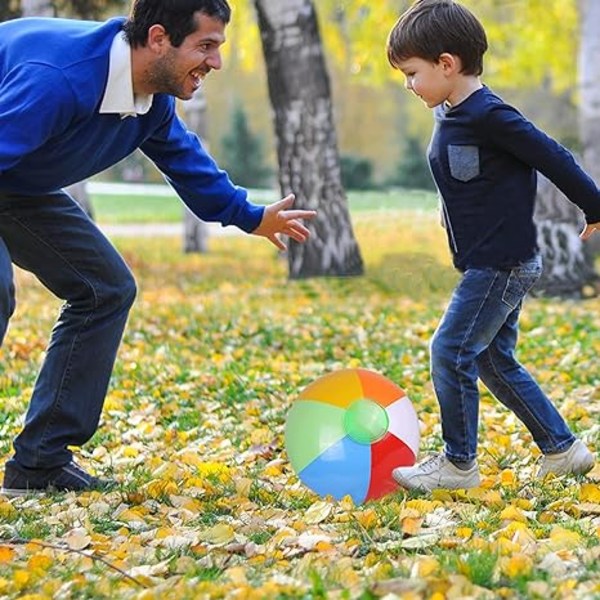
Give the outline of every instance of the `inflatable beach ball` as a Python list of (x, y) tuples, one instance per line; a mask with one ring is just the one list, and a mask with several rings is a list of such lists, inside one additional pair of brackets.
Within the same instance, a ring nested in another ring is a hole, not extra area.
[(347, 369), (328, 374), (318, 379), (304, 389), (289, 411), (285, 426), (285, 445), (292, 468), (304, 484), (320, 496), (330, 495), (339, 500), (349, 494), (356, 504), (375, 499), (398, 489), (390, 473), (397, 466), (410, 466), (415, 463), (420, 439), (417, 415), (408, 397), (400, 387), (378, 373), (363, 369)]

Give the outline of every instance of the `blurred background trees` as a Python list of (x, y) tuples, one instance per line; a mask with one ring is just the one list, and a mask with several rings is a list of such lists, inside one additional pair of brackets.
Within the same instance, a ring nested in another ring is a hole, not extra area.
[[(271, 107), (269, 72), (261, 53), (261, 38), (256, 7), (271, 5), (274, 10), (291, 14), (304, 6), (314, 12), (320, 40), (313, 48), (319, 48), (330, 91), (330, 121), (337, 148), (340, 195), (344, 190), (391, 186), (431, 188), (432, 183), (424, 156), (431, 129), (431, 115), (420, 102), (405, 91), (402, 76), (390, 68), (385, 57), (385, 37), (400, 13), (412, 2), (408, 0), (321, 0), (313, 3), (306, 0), (272, 1), (236, 0), (224, 52), (225, 66), (222, 74), (208, 78), (204, 91), (208, 118), (204, 131), (205, 140), (220, 165), (226, 166), (238, 181), (250, 186), (273, 185), (276, 173), (282, 178), (278, 141), (286, 130), (272, 126), (277, 119), (277, 106)], [(485, 61), (484, 81), (551, 135), (578, 153), (593, 176), (600, 180), (600, 60), (600, 2), (596, 0), (462, 0), (483, 20), (491, 46)], [(0, 0), (0, 20), (31, 13), (99, 19), (129, 12), (129, 0)], [(162, 181), (161, 177), (136, 153), (104, 176), (131, 180)], [(556, 195), (542, 182), (540, 186), (540, 200), (554, 207)], [(288, 68), (298, 70), (306, 48), (299, 47), (297, 65), (290, 59)], [(282, 44), (293, 43), (289, 33), (279, 38)], [(571, 235), (581, 224), (570, 221)], [(561, 235), (546, 235), (541, 238), (558, 239)], [(552, 218), (547, 218), (545, 226), (552, 227)], [(587, 258), (587, 266), (593, 266), (593, 258)], [(588, 245), (598, 248), (600, 241)]]
[(270, 187), (273, 170), (265, 164), (264, 138), (254, 132), (248, 120), (246, 108), (239, 102), (234, 105), (229, 131), (222, 138), (223, 161), (221, 166), (228, 172), (232, 180), (239, 185), (249, 188), (261, 188)]
[[(405, 92), (401, 75), (390, 68), (385, 57), (385, 37), (400, 12), (410, 4), (409, 0), (320, 0), (315, 3), (331, 86), (334, 117), (340, 153), (350, 172), (364, 161), (369, 161), (373, 186), (402, 179), (403, 172), (412, 169), (414, 143), (426, 148), (431, 128), (430, 114), (417, 100)], [(592, 83), (600, 81), (596, 73), (600, 66), (593, 44), (598, 44), (596, 13), (600, 10), (600, 2), (593, 0), (462, 0), (482, 18), (488, 32), (490, 47), (485, 63), (484, 80), (552, 135), (578, 150), (583, 142), (579, 134), (579, 109), (595, 105), (585, 101), (584, 93), (590, 93), (595, 86), (582, 85), (580, 93), (577, 68), (579, 52), (583, 76)], [(264, 152), (261, 168), (277, 169), (276, 146), (258, 23), (252, 0), (236, 0), (233, 4), (233, 19), (228, 29), (228, 41), (224, 48), (225, 64), (222, 74), (208, 78), (205, 89), (209, 122), (206, 134), (213, 154), (221, 164), (232, 164), (235, 150), (225, 139), (231, 132), (236, 113), (242, 108), (251, 133), (260, 142)], [(114, 14), (128, 14), (130, 0), (0, 0), (0, 20), (21, 15), (21, 5), (32, 15), (32, 4), (49, 8), (58, 16), (101, 19)], [(582, 127), (583, 136), (599, 138), (589, 127)], [(160, 178), (150, 169), (141, 174), (146, 179)], [(590, 160), (591, 168), (599, 168), (600, 160)], [(139, 167), (126, 171), (139, 174)]]

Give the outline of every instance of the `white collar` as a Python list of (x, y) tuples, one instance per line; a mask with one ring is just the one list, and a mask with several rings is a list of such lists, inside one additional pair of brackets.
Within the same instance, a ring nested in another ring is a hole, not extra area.
[(119, 113), (122, 119), (131, 116), (135, 117), (139, 114), (145, 114), (150, 110), (154, 95), (141, 95), (133, 93), (131, 61), (131, 49), (121, 30), (114, 38), (111, 46), (109, 60), (109, 73), (104, 95), (99, 111), (103, 114), (110, 113)]

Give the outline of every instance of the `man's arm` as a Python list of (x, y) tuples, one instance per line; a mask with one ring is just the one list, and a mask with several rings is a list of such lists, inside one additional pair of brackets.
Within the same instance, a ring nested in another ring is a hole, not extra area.
[(162, 127), (141, 146), (142, 151), (154, 162), (193, 213), (203, 220), (220, 222), (224, 225), (235, 225), (246, 232), (265, 237), (280, 249), (285, 249), (285, 244), (278, 238), (279, 234), (286, 235), (299, 242), (305, 242), (310, 232), (299, 220), (314, 218), (315, 211), (291, 210), (294, 198), (289, 196), (266, 207), (257, 205), (248, 201), (246, 190), (233, 184), (226, 173), (220, 169), (204, 148), (196, 135), (188, 131), (183, 123), (174, 113), (173, 102), (167, 110)]
[(235, 225), (249, 233), (258, 227), (263, 217), (264, 207), (248, 202), (246, 190), (233, 184), (226, 173), (218, 168), (217, 164), (206, 151), (196, 135), (188, 131), (183, 123), (174, 112), (174, 101), (170, 98), (162, 125), (153, 136), (141, 145), (141, 149), (156, 165), (190, 210), (204, 221), (220, 222), (224, 225)]

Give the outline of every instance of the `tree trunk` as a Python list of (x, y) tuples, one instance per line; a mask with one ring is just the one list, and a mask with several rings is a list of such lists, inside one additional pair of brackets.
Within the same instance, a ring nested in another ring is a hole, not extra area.
[(87, 181), (81, 181), (65, 188), (65, 191), (72, 196), (72, 197), (79, 205), (92, 221), (94, 219), (94, 213), (90, 197), (87, 188)]
[[(208, 250), (208, 230), (207, 225), (187, 208), (184, 205), (184, 233), (183, 248), (185, 253), (206, 253)], [(192, 98), (183, 104), (186, 123), (189, 129), (198, 135), (205, 144), (206, 134), (206, 101), (201, 87), (195, 93)]]
[[(594, 255), (600, 251), (600, 241), (596, 235), (583, 243), (578, 236), (584, 224), (580, 211), (573, 205), (546, 179), (540, 176), (538, 187), (538, 196), (535, 216), (539, 231), (538, 240), (544, 260), (544, 274), (533, 292), (542, 295), (579, 298), (598, 293), (600, 278), (594, 269)], [(582, 161), (589, 173), (596, 181), (600, 181), (600, 60), (600, 2), (596, 0), (579, 0), (581, 31), (581, 40), (579, 60), (579, 84), (581, 100), (580, 111), (580, 135), (583, 147)]]
[(588, 245), (579, 238), (584, 221), (580, 210), (568, 200), (550, 181), (538, 173), (538, 193), (536, 201), (535, 219), (538, 230), (538, 241), (544, 264), (543, 274), (533, 291), (533, 295), (552, 296), (566, 298), (580, 298), (595, 294), (598, 277), (594, 270), (593, 257)]
[[(580, 125), (580, 135), (583, 148), (582, 153), (583, 163), (589, 173), (596, 182), (600, 184), (600, 2), (596, 0), (579, 0), (581, 30), (579, 58)], [(600, 236), (596, 234), (585, 243), (595, 255), (600, 254)]]
[(270, 99), (274, 114), (279, 170), (279, 182), (282, 195), (295, 194), (297, 208), (318, 210), (318, 216), (310, 224), (312, 235), (306, 244), (299, 244), (290, 239), (288, 257), (290, 277), (295, 279), (316, 276), (354, 276), (363, 274), (363, 262), (353, 231), (344, 190), (341, 181), (340, 163), (334, 122), (329, 78), (326, 68), (316, 14), (312, 0), (254, 0), (257, 13), (267, 70)]
[(23, 17), (31, 17), (35, 16), (44, 17), (55, 17), (55, 12), (52, 0), (21, 0), (21, 11)]

